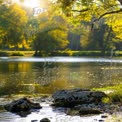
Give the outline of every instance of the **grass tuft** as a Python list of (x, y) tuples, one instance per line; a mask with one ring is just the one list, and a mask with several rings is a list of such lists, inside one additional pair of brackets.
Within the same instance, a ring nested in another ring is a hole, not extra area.
[[(103, 91), (103, 92), (111, 91), (109, 92), (108, 92), (108, 96), (109, 100), (108, 102), (118, 102), (122, 103), (122, 84), (118, 84), (120, 85), (111, 86), (102, 88), (95, 88), (92, 90), (99, 91)], [(106, 101), (107, 101), (107, 100), (106, 99)]]

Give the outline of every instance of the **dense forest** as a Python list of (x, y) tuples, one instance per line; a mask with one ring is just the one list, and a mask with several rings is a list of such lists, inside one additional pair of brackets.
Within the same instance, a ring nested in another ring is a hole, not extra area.
[(75, 51), (90, 50), (95, 50), (103, 52), (113, 50), (122, 50), (122, 0), (54, 0), (38, 0), (38, 7), (26, 6), (24, 3), (26, 2), (23, 0), (0, 0), (0, 50), (34, 50), (36, 55), (39, 52), (45, 52), (47, 53), (62, 50), (71, 50)]

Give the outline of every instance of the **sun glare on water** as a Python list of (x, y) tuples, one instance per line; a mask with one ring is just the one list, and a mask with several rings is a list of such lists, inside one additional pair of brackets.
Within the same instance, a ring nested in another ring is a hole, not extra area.
[(39, 5), (39, 1), (37, 0), (25, 0), (24, 3), (24, 5), (31, 8), (38, 7)]

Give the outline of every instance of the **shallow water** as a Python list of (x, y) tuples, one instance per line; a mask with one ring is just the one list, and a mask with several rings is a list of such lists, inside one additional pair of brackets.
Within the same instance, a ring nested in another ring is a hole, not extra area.
[[(106, 113), (98, 115), (92, 115), (88, 116), (90, 115), (84, 116), (71, 116), (67, 115), (63, 112), (67, 111), (63, 108), (59, 108), (55, 109), (49, 106), (49, 104), (44, 103), (40, 105), (43, 107), (43, 108), (37, 111), (33, 112), (26, 117), (21, 117), (15, 114), (9, 113), (11, 112), (5, 112), (7, 111), (0, 112), (0, 122), (32, 122), (30, 121), (35, 120), (35, 122), (40, 122), (40, 120), (44, 118), (48, 118), (52, 122), (100, 122), (98, 121), (103, 120), (103, 122), (122, 122), (121, 119), (122, 121), (122, 112), (120, 113), (116, 113), (112, 115), (109, 115)], [(108, 117), (107, 118), (103, 118), (100, 116), (104, 115)]]
[[(101, 120), (101, 116), (102, 114), (101, 115), (87, 116), (81, 116), (83, 117), (77, 116), (68, 116), (63, 112), (66, 111), (62, 108), (55, 109), (55, 110), (48, 105), (50, 104), (41, 104), (43, 107), (43, 109), (40, 109), (40, 110), (36, 112), (32, 112), (31, 114), (26, 117), (21, 117), (17, 115), (13, 114), (9, 112), (1, 112), (0, 115), (0, 122), (31, 122), (33, 120), (38, 120), (35, 122), (39, 122), (41, 119), (46, 118), (50, 119), (51, 121), (52, 122), (96, 122), (100, 120)], [(102, 120), (106, 120), (104, 119), (102, 119)]]

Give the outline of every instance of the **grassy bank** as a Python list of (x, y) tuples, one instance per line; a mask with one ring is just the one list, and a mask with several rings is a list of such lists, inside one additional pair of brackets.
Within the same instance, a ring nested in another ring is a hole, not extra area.
[(111, 102), (118, 102), (122, 103), (122, 84), (118, 84), (120, 85), (111, 86), (102, 88), (95, 88), (92, 90), (103, 91), (108, 94), (109, 100)]
[[(59, 51), (49, 52), (48, 54), (44, 52), (38, 53), (38, 55), (36, 55), (41, 57), (44, 56), (89, 56), (96, 57), (94, 56), (99, 57), (107, 56), (110, 57), (121, 57), (122, 55), (122, 51), (117, 51), (113, 52), (109, 51), (106, 51), (105, 54), (102, 54), (101, 51), (74, 51), (67, 50), (63, 51)], [(0, 56), (24, 56), (28, 57), (29, 56), (33, 56), (35, 51), (0, 51)]]
[(29, 57), (33, 56), (35, 51), (0, 51), (0, 56), (22, 56)]
[(44, 51), (37, 54), (39, 55), (36, 56), (48, 56), (46, 55), (51, 56), (89, 56), (96, 57), (94, 56), (99, 57), (107, 56), (110, 57), (118, 57), (122, 56), (122, 51), (114, 51), (116, 52), (106, 51), (103, 55), (103, 53), (100, 52), (102, 51), (76, 51), (66, 50), (64, 51), (57, 51), (49, 52), (48, 54), (45, 52)]

